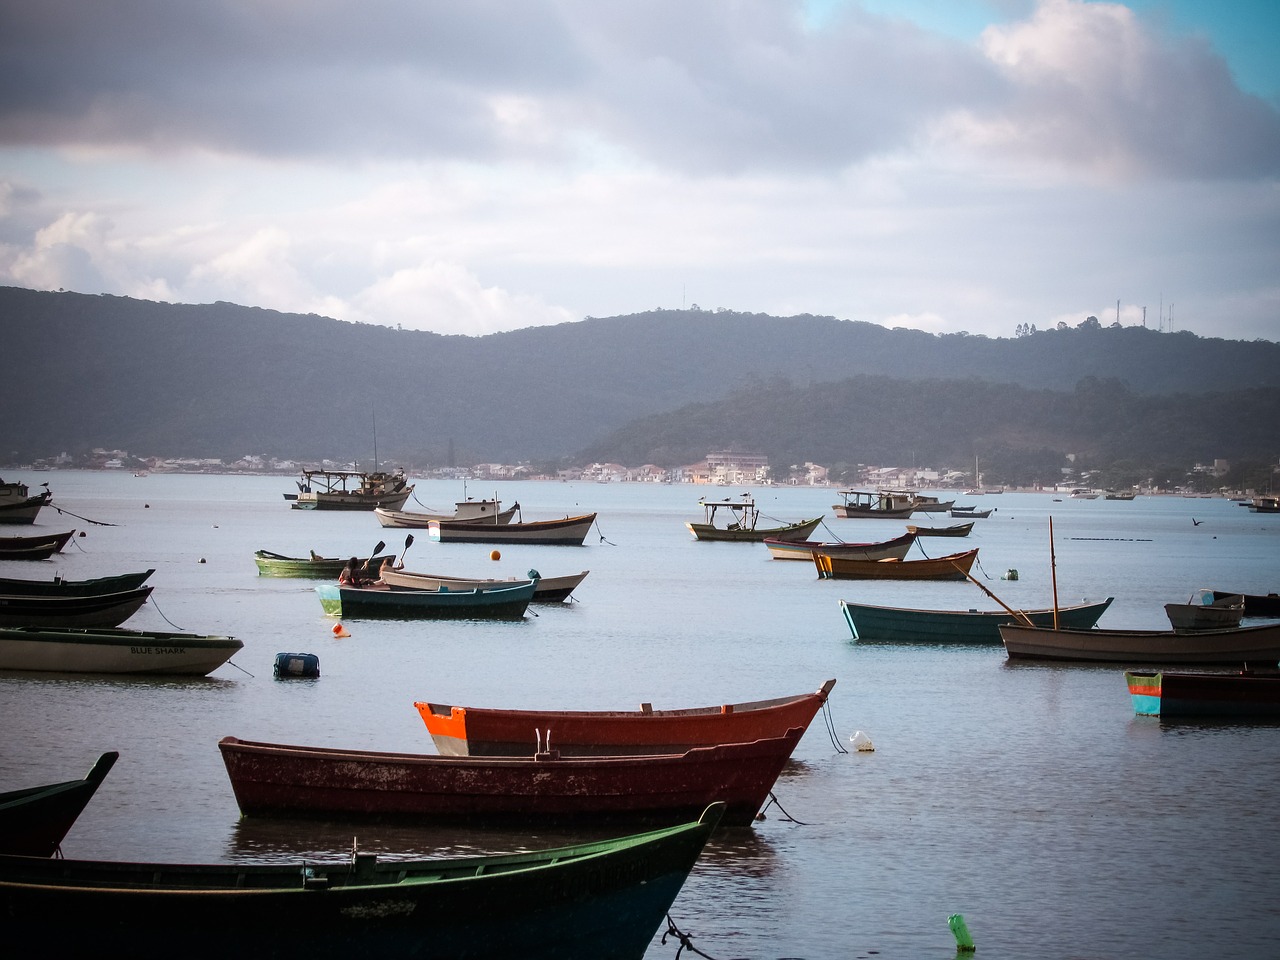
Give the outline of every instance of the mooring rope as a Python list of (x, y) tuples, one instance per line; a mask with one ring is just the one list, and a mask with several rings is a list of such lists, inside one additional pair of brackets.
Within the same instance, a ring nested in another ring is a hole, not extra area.
[(162, 619), (177, 631), (184, 632), (184, 628), (179, 627), (175, 624), (160, 610), (153, 597), (148, 597), (148, 601), (150, 602)]
[(677, 960), (686, 949), (692, 953), (710, 960), (715, 960), (711, 956), (693, 946), (691, 937), (677, 928), (671, 917), (667, 914), (668, 929), (662, 934), (660, 943), (665, 945), (669, 936), (674, 936), (678, 941), (680, 945), (675, 956)]
[(827, 730), (832, 743), (838, 752), (843, 753), (849, 752), (840, 742), (835, 729), (833, 718), (831, 714), (829, 701), (823, 701), (822, 710)]
[(119, 524), (93, 520), (79, 515), (59, 507), (55, 504), (51, 503), (47, 504), (58, 513), (68, 515), (92, 524), (108, 526), (115, 526)]
[(801, 825), (810, 825), (793, 817), (785, 810), (777, 799), (774, 793), (770, 791), (770, 800), (756, 817), (763, 817), (765, 812), (772, 806), (776, 805), (783, 814), (782, 819)]
[(593, 522), (596, 530), (600, 537), (600, 542), (608, 543), (610, 545), (617, 545), (606, 539), (601, 530), (599, 525), (598, 518)]

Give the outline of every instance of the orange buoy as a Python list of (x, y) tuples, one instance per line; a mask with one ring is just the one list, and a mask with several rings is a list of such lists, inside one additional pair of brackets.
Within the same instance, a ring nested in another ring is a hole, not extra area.
[(332, 631), (335, 636), (341, 638), (350, 636), (350, 634), (340, 622), (333, 626)]
[(494, 561), (499, 561), (501, 557), (500, 550), (495, 549), (490, 552), (490, 559)]

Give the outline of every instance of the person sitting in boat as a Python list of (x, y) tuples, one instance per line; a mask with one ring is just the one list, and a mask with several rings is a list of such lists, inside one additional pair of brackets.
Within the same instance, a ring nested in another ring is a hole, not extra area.
[(339, 584), (344, 586), (359, 587), (367, 586), (371, 581), (365, 574), (362, 563), (357, 557), (351, 557), (342, 570), (339, 577)]

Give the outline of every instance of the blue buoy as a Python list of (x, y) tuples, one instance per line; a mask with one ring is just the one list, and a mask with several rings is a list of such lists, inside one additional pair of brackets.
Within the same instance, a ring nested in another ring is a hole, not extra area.
[(317, 655), (306, 653), (279, 653), (276, 657), (274, 667), (274, 674), (277, 679), (306, 678), (318, 678), (320, 674), (319, 664)]

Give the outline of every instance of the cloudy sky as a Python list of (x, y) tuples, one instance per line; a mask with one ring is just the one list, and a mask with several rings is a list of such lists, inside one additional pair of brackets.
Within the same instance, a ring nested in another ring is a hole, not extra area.
[(190, 303), (223, 301), (438, 332), (474, 334), (688, 305), (784, 315), (809, 313), (933, 331), (1012, 336), (1018, 324), (1078, 323), (1087, 316), (1155, 327), (1237, 339), (1280, 339), (1280, 4), (1273, 0), (653, 0), (200, 0), (0, 0), (0, 284)]

